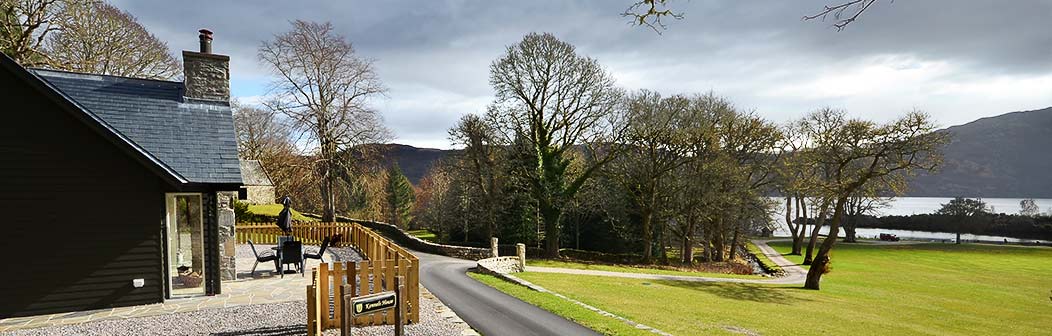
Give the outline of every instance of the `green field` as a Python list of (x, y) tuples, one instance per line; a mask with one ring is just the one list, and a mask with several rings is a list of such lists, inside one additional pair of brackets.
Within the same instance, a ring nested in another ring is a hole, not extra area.
[(437, 243), (437, 238), (436, 234), (426, 229), (421, 229), (419, 230), (413, 230), (407, 231), (410, 235), (432, 243)]
[[(253, 214), (273, 217), (277, 217), (284, 207), (282, 204), (261, 204), (263, 205), (248, 204), (248, 211)], [(318, 221), (317, 219), (305, 216), (293, 209), (292, 211), (294, 221)]]
[(533, 266), (563, 268), (617, 272), (655, 274), (685, 276), (710, 277), (723, 278), (756, 279), (765, 279), (757, 275), (744, 275), (721, 273), (714, 273), (655, 268), (642, 266), (598, 264), (541, 259), (535, 260), (527, 259), (527, 266)]
[[(737, 334), (788, 335), (842, 334), (875, 335), (1048, 335), (1052, 328), (1052, 249), (1004, 246), (935, 244), (903, 245), (841, 244), (833, 252), (832, 272), (824, 277), (821, 291), (804, 290), (798, 285), (791, 286), (660, 281), (541, 273), (520, 273), (519, 277), (594, 306), (677, 335)], [(783, 254), (789, 250), (788, 243), (772, 244)], [(802, 257), (790, 256), (790, 260), (799, 262)]]
[(605, 335), (626, 335), (649, 336), (655, 334), (645, 331), (639, 330), (617, 319), (600, 315), (583, 307), (568, 302), (551, 294), (538, 292), (516, 284), (511, 283), (490, 275), (474, 273), (467, 273), (470, 277), (518, 298), (524, 301), (549, 311), (597, 331)]

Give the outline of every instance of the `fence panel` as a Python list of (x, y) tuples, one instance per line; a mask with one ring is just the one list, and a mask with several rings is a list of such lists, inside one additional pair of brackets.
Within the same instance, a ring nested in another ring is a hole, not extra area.
[[(343, 238), (338, 242), (334, 242), (331, 246), (356, 248), (365, 260), (358, 262), (334, 263), (323, 263), (314, 269), (313, 285), (308, 286), (308, 332), (313, 335), (318, 331), (340, 327), (344, 314), (344, 309), (354, 309), (342, 305), (343, 284), (349, 284), (350, 295), (359, 296), (394, 290), (396, 275), (405, 278), (405, 290), (399, 299), (407, 323), (416, 323), (419, 319), (419, 259), (408, 251), (372, 231), (354, 223), (295, 223), (290, 234), (309, 245), (319, 245), (324, 238), (339, 234)], [(276, 244), (278, 236), (285, 235), (275, 225), (268, 223), (237, 224), (235, 229), (237, 242), (243, 243), (250, 239), (257, 244)], [(385, 313), (354, 317), (354, 326), (394, 324), (394, 310)]]

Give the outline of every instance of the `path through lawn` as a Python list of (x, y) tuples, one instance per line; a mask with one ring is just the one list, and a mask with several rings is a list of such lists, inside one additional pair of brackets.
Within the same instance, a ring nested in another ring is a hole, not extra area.
[[(1046, 335), (1052, 328), (1052, 302), (1049, 297), (1052, 290), (1052, 249), (998, 246), (929, 244), (896, 246), (852, 245), (842, 244), (833, 251), (833, 271), (824, 277), (822, 291), (801, 290), (798, 285), (773, 285), (677, 282), (559, 274), (523, 273), (518, 276), (541, 286), (630, 319), (679, 335), (760, 333), (766, 335), (859, 334), (865, 335), (908, 334), (961, 335), (999, 334), (1026, 335)], [(788, 252), (788, 243), (771, 243), (779, 251)]]

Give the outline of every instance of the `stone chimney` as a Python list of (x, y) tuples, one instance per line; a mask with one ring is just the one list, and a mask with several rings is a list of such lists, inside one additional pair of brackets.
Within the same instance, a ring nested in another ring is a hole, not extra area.
[(211, 54), (212, 32), (202, 28), (199, 32), (200, 52), (186, 51), (182, 52), (184, 67), (185, 96), (188, 98), (206, 100), (229, 102), (230, 96), (229, 65), (229, 56)]

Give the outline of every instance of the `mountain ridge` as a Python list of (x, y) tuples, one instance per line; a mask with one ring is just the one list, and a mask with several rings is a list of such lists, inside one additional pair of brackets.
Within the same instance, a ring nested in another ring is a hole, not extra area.
[[(911, 179), (905, 197), (957, 197), (1018, 198), (1052, 198), (1052, 154), (1052, 119), (1052, 107), (1034, 110), (1011, 112), (995, 116), (980, 118), (964, 124), (951, 126), (938, 131), (951, 133), (951, 139), (944, 149), (944, 162), (934, 174), (922, 173)], [(387, 164), (397, 162), (412, 183), (416, 186), (434, 163), (458, 152), (455, 148), (450, 150), (416, 147), (393, 143), (383, 145), (387, 150)]]

